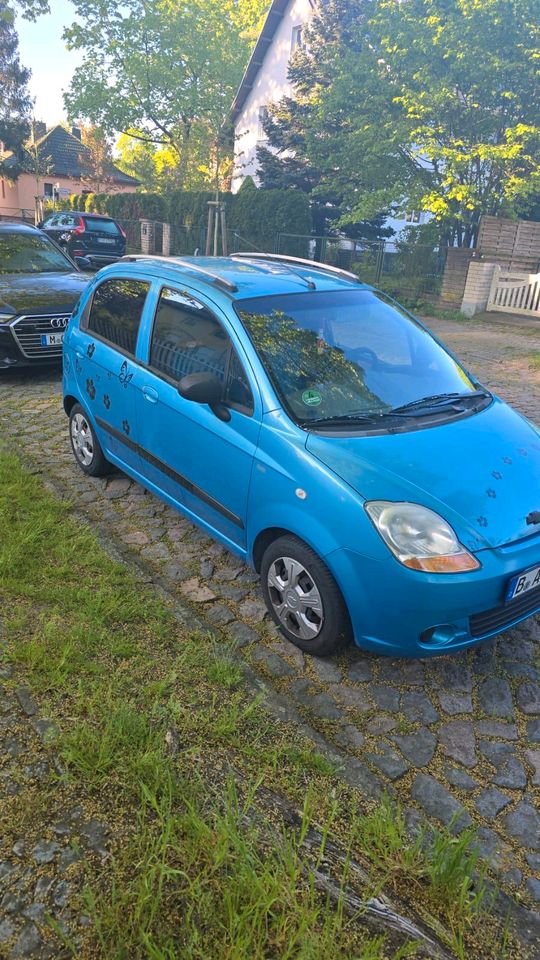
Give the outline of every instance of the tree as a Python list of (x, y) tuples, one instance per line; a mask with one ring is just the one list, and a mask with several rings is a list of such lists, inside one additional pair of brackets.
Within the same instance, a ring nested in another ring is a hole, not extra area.
[(4, 0), (0, 0), (0, 139), (8, 149), (17, 149), (28, 136), (32, 102), (27, 86), (31, 71), (21, 66), (18, 53), (18, 39), (14, 26), (14, 12)]
[(361, 222), (386, 208), (431, 210), (449, 239), (469, 246), (475, 239), (481, 214), (513, 213), (527, 196), (540, 192), (540, 89), (537, 64), (540, 35), (536, 0), (408, 0), (404, 3), (382, 0), (359, 4), (356, 0), (331, 0), (315, 17), (307, 34), (307, 47), (295, 56), (290, 72), (296, 99), (283, 105), (284, 114), (276, 116), (288, 136), (300, 138), (304, 160), (319, 176), (315, 192), (322, 195), (331, 188), (342, 199), (341, 224)]
[(84, 118), (101, 127), (109, 134), (125, 134), (144, 144), (156, 145), (160, 157), (168, 150), (177, 188), (190, 185), (196, 177), (199, 166), (221, 165), (215, 151), (219, 135), (249, 54), (252, 32), (266, 5), (266, 0), (127, 0), (112, 8), (108, 0), (72, 0), (82, 24), (74, 24), (65, 34), (69, 47), (81, 51), (83, 61), (76, 70), (65, 102), (70, 116)]

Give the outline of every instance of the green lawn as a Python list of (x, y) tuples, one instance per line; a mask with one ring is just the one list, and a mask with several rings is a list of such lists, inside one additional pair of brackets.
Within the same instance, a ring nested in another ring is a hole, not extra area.
[[(77, 893), (94, 923), (85, 928), (83, 947), (73, 955), (111, 960), (194, 958), (201, 960), (268, 960), (276, 958), (377, 960), (422, 955), (414, 944), (368, 932), (362, 910), (350, 911), (345, 893), (355, 882), (347, 860), (353, 856), (369, 871), (370, 883), (356, 894), (362, 898), (382, 888), (410, 903), (461, 959), (513, 956), (506, 933), (489, 914), (482, 876), (472, 881), (478, 866), (472, 835), (453, 836), (449, 831), (411, 841), (399, 809), (387, 802), (363, 808), (360, 798), (339, 779), (334, 768), (294, 728), (272, 721), (246, 683), (243, 668), (233, 651), (209, 636), (187, 634), (164, 601), (144, 588), (127, 569), (108, 558), (89, 528), (71, 516), (69, 505), (53, 498), (10, 454), (0, 452), (0, 603), (17, 682), (28, 683), (43, 709), (58, 724), (59, 736), (50, 749), (61, 756), (66, 774), (20, 796), (12, 814), (14, 835), (57, 803), (59, 789), (89, 807), (112, 827), (112, 856), (100, 869), (83, 868)], [(330, 868), (335, 889), (332, 899), (321, 893), (316, 880), (329, 838), (345, 853)], [(291, 819), (267, 799), (272, 791), (294, 815)], [(305, 843), (308, 831), (318, 842)]]

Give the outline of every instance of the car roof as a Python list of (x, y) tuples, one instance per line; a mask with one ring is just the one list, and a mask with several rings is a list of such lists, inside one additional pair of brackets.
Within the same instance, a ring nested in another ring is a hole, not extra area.
[(18, 221), (0, 220), (0, 231), (14, 233), (32, 233), (41, 232), (36, 226)]
[(284, 261), (270, 259), (271, 255), (262, 255), (259, 260), (256, 253), (248, 256), (243, 254), (242, 258), (194, 256), (164, 258), (140, 255), (127, 256), (112, 266), (104, 268), (103, 273), (121, 268), (123, 273), (136, 274), (143, 270), (146, 275), (151, 274), (160, 279), (178, 283), (181, 277), (199, 281), (224, 290), (235, 300), (261, 296), (303, 292), (312, 289), (324, 291), (351, 289), (372, 289), (352, 275), (340, 270), (333, 271), (321, 263), (297, 260)]

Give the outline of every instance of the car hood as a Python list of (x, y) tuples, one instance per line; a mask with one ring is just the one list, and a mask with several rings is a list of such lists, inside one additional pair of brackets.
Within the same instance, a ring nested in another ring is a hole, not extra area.
[(90, 275), (75, 271), (67, 273), (12, 274), (5, 275), (0, 274), (0, 310), (17, 314), (38, 314), (61, 311), (67, 313), (71, 313), (81, 294), (91, 279)]
[(367, 500), (407, 501), (421, 503), (442, 515), (454, 528), (461, 541), (471, 550), (496, 547), (540, 533), (540, 525), (527, 524), (528, 513), (540, 510), (540, 433), (532, 424), (501, 401), (495, 399), (484, 411), (453, 422), (410, 432), (375, 436), (351, 437), (309, 435), (306, 445), (310, 452), (344, 480)]

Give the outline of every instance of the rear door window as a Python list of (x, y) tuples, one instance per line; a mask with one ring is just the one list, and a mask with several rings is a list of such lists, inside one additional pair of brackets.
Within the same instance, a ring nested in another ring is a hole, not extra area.
[(124, 353), (134, 356), (141, 317), (150, 285), (148, 282), (132, 279), (115, 278), (102, 282), (94, 293), (86, 326), (88, 331), (93, 333), (117, 347)]

